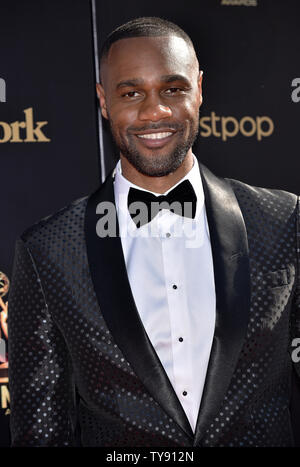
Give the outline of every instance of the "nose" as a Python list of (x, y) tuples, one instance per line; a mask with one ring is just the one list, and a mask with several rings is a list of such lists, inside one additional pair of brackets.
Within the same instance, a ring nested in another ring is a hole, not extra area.
[(153, 121), (155, 122), (172, 116), (172, 112), (170, 107), (162, 104), (158, 96), (150, 96), (144, 100), (140, 108), (139, 113), (139, 119), (142, 120)]

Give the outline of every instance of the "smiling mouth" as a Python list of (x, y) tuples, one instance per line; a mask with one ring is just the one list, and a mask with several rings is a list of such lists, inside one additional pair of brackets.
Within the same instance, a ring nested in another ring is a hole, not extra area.
[(161, 133), (157, 133), (141, 134), (136, 136), (139, 138), (153, 140), (161, 140), (166, 138), (174, 134), (171, 132), (162, 132)]
[(161, 148), (169, 143), (177, 132), (175, 131), (162, 131), (150, 132), (148, 129), (148, 132), (137, 134), (134, 135), (139, 139), (139, 141), (145, 148), (152, 149), (157, 149)]

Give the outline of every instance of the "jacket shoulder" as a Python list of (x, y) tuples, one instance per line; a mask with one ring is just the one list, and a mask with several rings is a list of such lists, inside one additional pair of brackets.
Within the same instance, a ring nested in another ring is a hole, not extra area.
[(22, 233), (20, 237), (24, 243), (30, 247), (33, 244), (37, 244), (53, 237), (54, 238), (65, 236), (72, 237), (76, 230), (83, 230), (84, 217), (86, 206), (89, 196), (87, 196), (77, 199), (50, 215), (41, 219), (29, 227)]
[(296, 211), (299, 198), (297, 195), (283, 190), (265, 188), (253, 186), (237, 180), (231, 179), (226, 179), (230, 185), (234, 192), (244, 217), (261, 218), (267, 221), (281, 222), (280, 220), (284, 221), (290, 218)]

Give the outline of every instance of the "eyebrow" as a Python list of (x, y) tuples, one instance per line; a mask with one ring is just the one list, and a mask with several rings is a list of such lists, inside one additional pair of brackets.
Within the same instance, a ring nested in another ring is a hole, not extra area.
[(175, 74), (171, 75), (165, 75), (161, 77), (161, 80), (166, 83), (168, 83), (176, 81), (181, 81), (185, 83), (186, 85), (190, 85), (190, 81), (185, 76), (178, 74)]
[(132, 87), (143, 84), (144, 82), (144, 80), (139, 78), (133, 78), (131, 79), (125, 80), (118, 83), (116, 87), (118, 89), (122, 87)]
[[(179, 74), (173, 74), (171, 75), (164, 75), (160, 77), (161, 82), (165, 83), (169, 83), (177, 81), (181, 81), (185, 83), (186, 85), (190, 85), (190, 83), (188, 79), (184, 76)], [(124, 87), (133, 87), (137, 86), (142, 85), (144, 84), (144, 80), (140, 78), (132, 78), (127, 80), (121, 81), (117, 84), (116, 88), (118, 89)]]

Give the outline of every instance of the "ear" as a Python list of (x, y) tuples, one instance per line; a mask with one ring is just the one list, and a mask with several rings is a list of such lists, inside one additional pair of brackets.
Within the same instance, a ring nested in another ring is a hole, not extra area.
[(202, 86), (203, 72), (201, 69), (199, 72), (198, 84), (199, 96), (199, 107), (201, 106), (203, 101), (202, 94)]
[(102, 116), (107, 119), (108, 119), (108, 115), (106, 105), (106, 101), (105, 94), (103, 86), (99, 83), (97, 83), (96, 86), (96, 90), (98, 97), (100, 105)]

